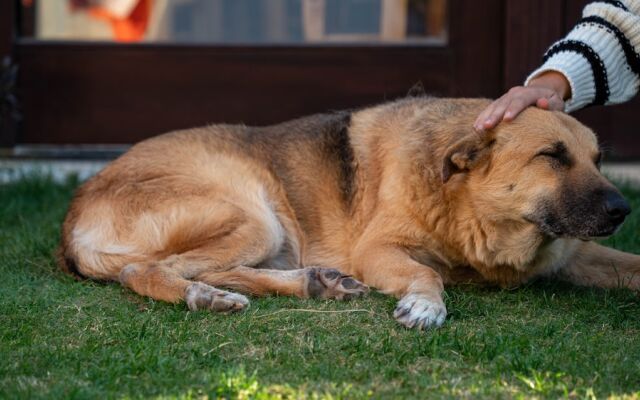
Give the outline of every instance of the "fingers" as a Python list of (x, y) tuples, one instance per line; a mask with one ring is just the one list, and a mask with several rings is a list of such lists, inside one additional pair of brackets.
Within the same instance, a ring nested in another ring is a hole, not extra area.
[(555, 93), (554, 94), (554, 95), (548, 99), (548, 105), (547, 109), (549, 110), (556, 111), (564, 111), (564, 109), (565, 105), (563, 100), (560, 96)]
[(490, 129), (497, 125), (501, 118), (501, 112), (504, 112), (505, 105), (504, 104), (504, 96), (499, 99), (495, 101), (491, 104), (484, 110), (479, 115), (474, 123), (474, 129), (478, 132), (482, 132)]
[(501, 121), (511, 121), (517, 117), (523, 110), (532, 105), (535, 105), (542, 109), (555, 110), (564, 110), (564, 103), (560, 96), (554, 91), (546, 88), (530, 87), (514, 87), (501, 97), (495, 101), (479, 114), (474, 123), (474, 129), (480, 133), (493, 128), (498, 125)]
[(507, 119), (511, 120), (517, 116), (522, 110), (531, 104), (531, 94), (528, 88), (518, 87), (514, 87), (501, 97), (488, 106), (479, 116), (474, 124), (474, 129), (479, 132), (491, 129), (498, 125), (509, 113)]
[(512, 100), (506, 110), (503, 119), (506, 121), (511, 121), (524, 110), (524, 109), (533, 104), (535, 104), (536, 100), (533, 95), (529, 95), (521, 98), (517, 97)]
[(536, 105), (539, 108), (547, 110), (549, 109), (549, 99), (545, 98), (541, 98), (537, 100)]

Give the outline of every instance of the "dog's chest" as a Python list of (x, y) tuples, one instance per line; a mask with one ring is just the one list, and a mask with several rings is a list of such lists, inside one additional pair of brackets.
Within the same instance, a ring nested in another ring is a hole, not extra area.
[(412, 258), (418, 262), (435, 270), (441, 275), (445, 284), (475, 283), (482, 284), (491, 284), (503, 287), (516, 287), (536, 277), (551, 275), (564, 266), (573, 252), (576, 245), (575, 241), (560, 239), (541, 246), (531, 261), (524, 265), (494, 264), (477, 263), (473, 264), (463, 257), (454, 253), (450, 254), (444, 249), (439, 249), (435, 246), (425, 246), (415, 247), (408, 250)]

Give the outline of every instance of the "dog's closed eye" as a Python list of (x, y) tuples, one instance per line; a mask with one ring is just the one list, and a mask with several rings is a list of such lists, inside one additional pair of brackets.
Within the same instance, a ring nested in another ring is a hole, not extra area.
[(594, 158), (594, 163), (598, 169), (599, 170), (600, 170), (603, 156), (601, 152), (598, 152)]
[(565, 144), (562, 142), (555, 142), (552, 147), (546, 148), (540, 151), (536, 155), (536, 157), (543, 157), (550, 158), (554, 164), (558, 164), (562, 166), (570, 167), (572, 164), (572, 160), (569, 154)]

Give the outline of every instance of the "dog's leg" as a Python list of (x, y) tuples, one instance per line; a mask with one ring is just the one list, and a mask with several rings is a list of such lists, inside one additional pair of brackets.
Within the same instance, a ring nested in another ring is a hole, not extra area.
[(289, 295), (304, 298), (317, 298), (347, 300), (362, 295), (368, 291), (368, 287), (349, 276), (343, 274), (336, 269), (315, 267), (291, 270), (258, 269), (240, 266), (226, 271), (218, 271), (214, 269), (207, 270), (198, 275), (193, 279), (215, 286), (224, 287), (259, 296), (268, 294)]
[(199, 245), (183, 253), (171, 255), (163, 259), (127, 265), (120, 273), (119, 280), (123, 285), (142, 295), (170, 302), (185, 300), (191, 310), (200, 309), (209, 309), (217, 311), (225, 311), (242, 309), (250, 303), (245, 296), (224, 291), (201, 282), (194, 282), (194, 278), (206, 271), (223, 272), (232, 270), (238, 266), (259, 264), (276, 254), (283, 242), (282, 237), (274, 237), (273, 230), (258, 219), (230, 218), (223, 233), (214, 232), (210, 237), (204, 236), (207, 232), (202, 233), (204, 237), (191, 237), (192, 242)]
[(184, 299), (189, 307), (193, 311), (200, 309), (209, 309), (213, 311), (232, 311), (241, 310), (249, 304), (248, 299), (242, 295), (221, 290), (198, 282), (194, 282), (184, 278), (184, 271), (167, 261), (157, 263), (148, 263), (130, 264), (123, 268), (120, 274), (120, 283), (141, 295), (169, 302), (177, 302)]
[(247, 293), (259, 295), (271, 293), (296, 296), (344, 299), (357, 296), (367, 291), (367, 287), (334, 269), (310, 268), (285, 271), (251, 268), (256, 265), (263, 264), (278, 254), (283, 246), (284, 237), (274, 237), (274, 229), (259, 219), (237, 219), (238, 223), (234, 227), (228, 226), (225, 235), (215, 235), (210, 238), (192, 238), (199, 246), (181, 254), (174, 254), (160, 261), (128, 265), (120, 274), (121, 283), (142, 295), (165, 301), (174, 302), (185, 299), (190, 309), (210, 309), (218, 311), (238, 310), (247, 306), (249, 302), (247, 297), (218, 289), (215, 286), (237, 289)]
[(407, 327), (425, 329), (442, 325), (446, 317), (446, 308), (442, 299), (442, 293), (444, 289), (442, 278), (435, 270), (414, 260), (402, 249), (393, 245), (386, 245), (374, 246), (369, 245), (365, 246), (359, 246), (354, 258), (354, 271), (356, 276), (362, 279), (364, 283), (380, 290), (384, 293), (392, 295), (400, 299), (394, 313), (396, 320)]
[(565, 267), (558, 271), (558, 277), (579, 285), (609, 288), (625, 287), (640, 291), (640, 256), (623, 252), (591, 242), (584, 242), (579, 245)]

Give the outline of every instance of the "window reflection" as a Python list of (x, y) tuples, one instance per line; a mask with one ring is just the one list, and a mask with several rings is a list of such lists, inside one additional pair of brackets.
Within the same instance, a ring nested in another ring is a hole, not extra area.
[(447, 0), (78, 0), (50, 1), (23, 0), (23, 7), (35, 7), (35, 38), (47, 40), (102, 40), (124, 42), (240, 43), (354, 43), (367, 42), (437, 44), (446, 42), (447, 33), (446, 20)]

